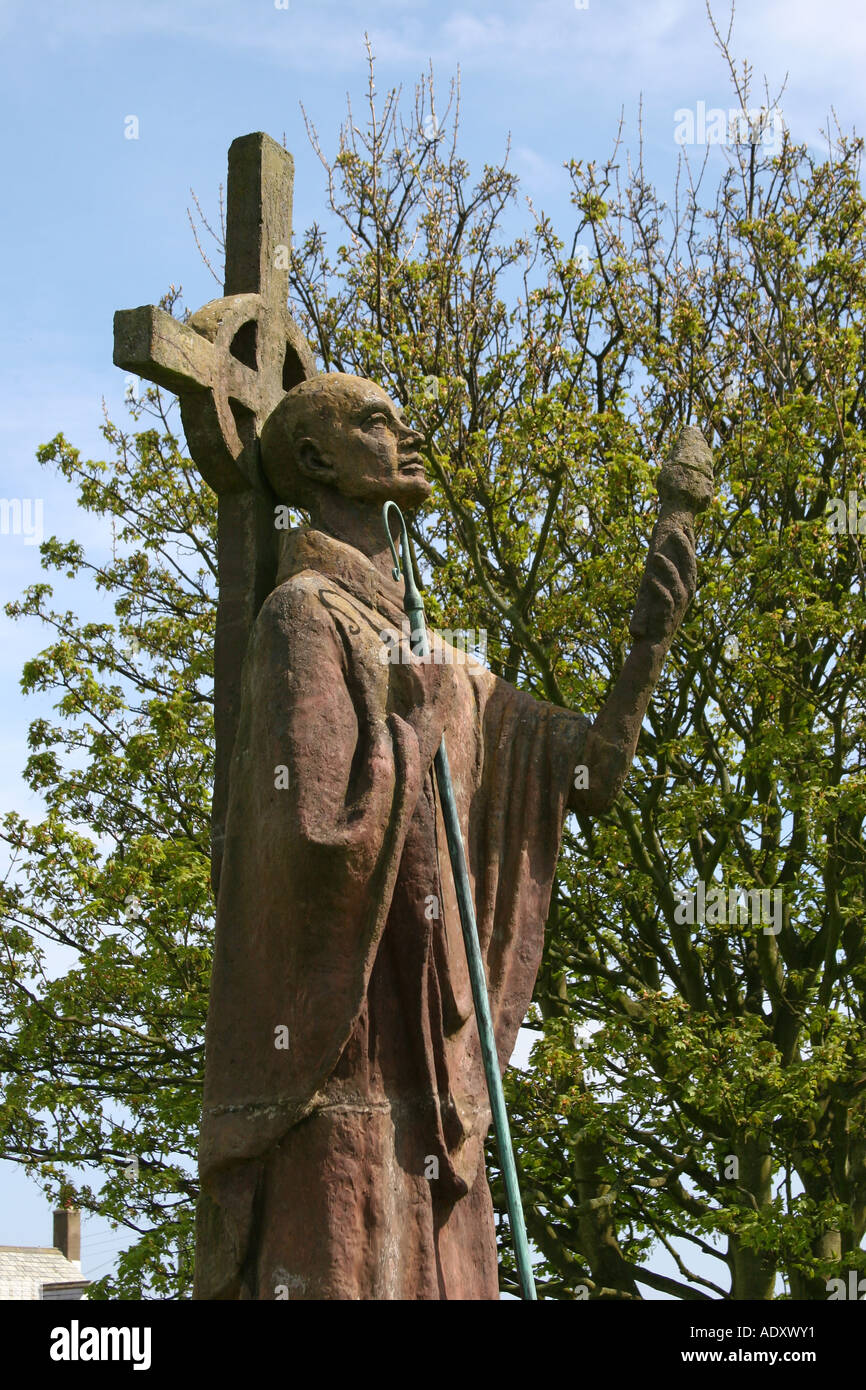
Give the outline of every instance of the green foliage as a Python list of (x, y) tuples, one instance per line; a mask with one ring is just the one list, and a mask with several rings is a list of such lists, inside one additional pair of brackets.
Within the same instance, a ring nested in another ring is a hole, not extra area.
[[(54, 632), (53, 644), (25, 666), (22, 689), (56, 693), (57, 720), (36, 719), (31, 726), (26, 780), (45, 802), (45, 817), (36, 825), (10, 814), (2, 825), (12, 864), (2, 895), (4, 953), (0, 981), (3, 1152), (40, 1177), (56, 1201), (60, 1192), (129, 1231), (134, 1240), (114, 1275), (101, 1280), (91, 1296), (178, 1297), (189, 1291), (191, 1218), (210, 954), (209, 807), (213, 759), (212, 654), (215, 605), (215, 503), (180, 453), (163, 416), (160, 425), (129, 436), (106, 424), (103, 435), (115, 454), (111, 465), (83, 461), (60, 435), (39, 454), (78, 487), (79, 505), (97, 516), (116, 519), (112, 563), (92, 565), (79, 544), (48, 540), (43, 547), (43, 565), (112, 595), (115, 621), (95, 623), (52, 609), (50, 586), (36, 585), (6, 610), (14, 616), (39, 616)], [(72, 1170), (98, 1170), (99, 1183), (69, 1182)]]
[[(791, 1297), (825, 1298), (827, 1279), (862, 1266), (866, 1214), (864, 850), (864, 575), (861, 537), (827, 527), (828, 501), (857, 490), (865, 500), (864, 221), (859, 141), (839, 136), (822, 159), (787, 140), (777, 156), (754, 144), (734, 149), (709, 207), (686, 175), (678, 211), (666, 210), (638, 164), (623, 187), (618, 153), (604, 165), (572, 163), (574, 222), (562, 238), (540, 214), (527, 234), (505, 235), (519, 213), (517, 181), (505, 165), (486, 167), (475, 184), (457, 152), (456, 101), (433, 123), (433, 82), (423, 82), (407, 122), (393, 93), (343, 129), (335, 158), (322, 157), (342, 245), (314, 226), (300, 241), (292, 271), (293, 306), (325, 367), (372, 376), (388, 387), (423, 433), (436, 493), (412, 527), (432, 619), (444, 626), (486, 628), (492, 668), (541, 698), (595, 713), (625, 659), (628, 621), (655, 513), (654, 474), (683, 423), (698, 423), (714, 449), (718, 495), (699, 527), (699, 587), (650, 708), (627, 789), (603, 821), (567, 825), (531, 1025), (537, 1033), (532, 1069), (506, 1078), (543, 1298), (641, 1298), (647, 1289), (681, 1298), (772, 1298), (779, 1275)], [(140, 1156), (140, 1182), (76, 1191), (80, 1203), (142, 1233), (106, 1294), (181, 1296), (189, 1291), (189, 1233), (208, 965), (208, 800), (211, 771), (214, 509), (164, 423), (128, 438), (108, 425), (113, 464), (83, 463), (62, 439), (42, 452), (79, 483), (82, 506), (121, 519), (121, 559), (93, 568), (78, 545), (47, 542), (44, 564), (94, 581), (115, 600), (116, 623), (89, 624), (53, 611), (44, 584), (10, 610), (44, 617), (57, 641), (25, 670), (24, 689), (56, 691), (58, 720), (33, 722), (28, 777), (48, 808), (41, 824), (6, 820), (15, 869), (4, 897), (6, 951), (2, 969), (3, 1148), (57, 1188), (72, 1167)], [(699, 882), (782, 893), (782, 927), (677, 921), (677, 892)], [(47, 969), (44, 941), (71, 949), (71, 965)], [(517, 1287), (503, 1222), (503, 1288)], [(658, 1250), (667, 1249), (677, 1274), (658, 1273)]]

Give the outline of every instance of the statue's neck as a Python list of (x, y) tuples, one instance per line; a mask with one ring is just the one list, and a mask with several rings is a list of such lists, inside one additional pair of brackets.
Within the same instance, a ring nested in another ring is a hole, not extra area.
[(323, 499), (312, 513), (312, 523), (315, 528), (344, 543), (353, 546), (369, 559), (385, 580), (393, 584), (393, 561), (387, 539), (380, 505), (336, 495)]

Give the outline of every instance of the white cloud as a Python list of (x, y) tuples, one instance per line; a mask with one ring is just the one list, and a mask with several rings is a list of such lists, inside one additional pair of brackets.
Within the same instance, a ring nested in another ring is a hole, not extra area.
[[(585, 58), (617, 72), (624, 57), (628, 79), (639, 74), (652, 81), (651, 67), (680, 72), (693, 54), (712, 54), (712, 37), (703, 7), (691, 0), (591, 0), (587, 9), (577, 11), (572, 0), (487, 0), (470, 8), (405, 0), (377, 0), (375, 7), (352, 0), (292, 0), (285, 11), (268, 3), (249, 5), (238, 0), (151, 0), (146, 4), (120, 4), (112, 0), (91, 0), (87, 6), (61, 7), (51, 13), (50, 33), (100, 39), (160, 34), (168, 38), (193, 38), (237, 49), (256, 48), (296, 68), (358, 66), (363, 32), (368, 29), (383, 61), (425, 61), (431, 57), (470, 67), (503, 67), (513, 76), (530, 70), (539, 58), (558, 67)], [(841, 71), (857, 76), (866, 47), (866, 28), (861, 23), (860, 0), (827, 0), (819, 7), (810, 0), (741, 0), (735, 19), (734, 45), (753, 60), (758, 70), (763, 60), (776, 67), (790, 59), (805, 65), (807, 72), (837, 78)], [(8, 0), (0, 6), (0, 23), (8, 25), (31, 9), (28, 0)], [(715, 5), (719, 28), (727, 28), (727, 6)]]
[[(536, 87), (538, 107), (555, 112), (569, 99), (587, 111), (615, 98), (629, 109), (641, 92), (670, 101), (672, 108), (700, 99), (728, 104), (729, 80), (702, 5), (693, 0), (589, 0), (588, 8), (577, 10), (572, 0), (485, 0), (470, 7), (402, 0), (378, 0), (375, 6), (355, 0), (289, 0), (290, 9), (278, 9), (271, 3), (246, 4), (239, 0), (148, 0), (147, 4), (117, 4), (115, 0), (90, 0), (90, 4), (53, 9), (44, 41), (65, 44), (73, 37), (92, 42), (160, 36), (171, 42), (190, 40), (242, 53), (256, 53), (277, 67), (303, 73), (319, 72), (327, 83), (336, 73), (360, 75), (364, 67), (363, 34), (369, 31), (378, 62), (387, 70), (403, 66), (410, 82), (432, 61), (438, 67), (495, 78), (503, 112), (508, 115), (512, 94), (525, 107)], [(784, 112), (795, 134), (812, 136), (833, 103), (850, 125), (858, 108), (866, 37), (857, 0), (740, 0), (736, 13), (732, 43), (734, 54), (752, 63), (758, 88), (765, 73), (774, 92), (787, 73), (791, 74)], [(0, 10), (0, 27), (13, 27), (30, 8), (29, 0), (7, 0)], [(728, 5), (721, 0), (714, 7), (720, 30), (727, 30)]]

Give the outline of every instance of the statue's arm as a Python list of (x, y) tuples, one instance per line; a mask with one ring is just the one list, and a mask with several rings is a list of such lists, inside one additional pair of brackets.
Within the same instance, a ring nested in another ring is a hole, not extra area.
[(569, 809), (582, 814), (600, 815), (611, 806), (623, 786), (633, 760), (643, 720), (665, 658), (693, 594), (696, 574), (694, 532), (687, 520), (667, 527), (665, 550), (651, 549), (639, 595), (643, 634), (634, 640), (625, 662), (601, 710), (587, 733), (580, 760), (586, 771), (586, 778), (577, 778), (569, 796)]
[[(313, 593), (287, 584), (268, 599), (257, 627), (262, 640), (258, 668), (256, 704), (267, 712), (270, 742), (280, 744), (287, 767), (288, 794), (271, 798), (281, 809), (280, 822), (303, 850), (303, 861), (334, 873), (373, 874), (386, 839), (404, 833), (425, 775), (438, 746), (454, 695), (453, 673), (415, 661), (410, 667), (385, 665), (372, 659), (352, 614), (343, 614)], [(394, 692), (395, 680), (407, 683), (407, 691)]]
[(278, 731), (288, 769), (289, 794), (275, 801), (284, 808), (281, 820), (285, 834), (297, 848), (306, 872), (315, 860), (318, 872), (327, 869), (326, 882), (335, 883), (342, 873), (372, 873), (395, 808), (400, 779), (418, 782), (417, 756), (410, 740), (405, 739), (387, 716), (387, 674), (354, 661), (351, 643), (345, 650), (334, 617), (315, 595), (286, 586), (268, 599), (261, 624), (268, 639), (270, 692), (266, 700), (272, 731)]

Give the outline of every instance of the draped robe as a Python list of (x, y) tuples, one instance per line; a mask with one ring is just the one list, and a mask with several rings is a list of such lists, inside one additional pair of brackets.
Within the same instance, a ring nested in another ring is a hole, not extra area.
[[(231, 776), (207, 1030), (196, 1259), (196, 1298), (307, 1299), (496, 1299), (498, 1290), (493, 1214), (482, 1153), (490, 1112), (457, 905), (432, 762), (443, 724), (434, 706), (423, 747), (410, 720), (408, 686), (381, 635), (402, 627), (402, 585), (391, 584), (359, 550), (309, 527), (289, 536), (277, 586), (263, 606), (249, 641)], [(566, 805), (589, 720), (529, 697), (446, 644), (457, 686), (445, 732), (489, 989), (500, 1067), (507, 1065), (534, 987)]]

